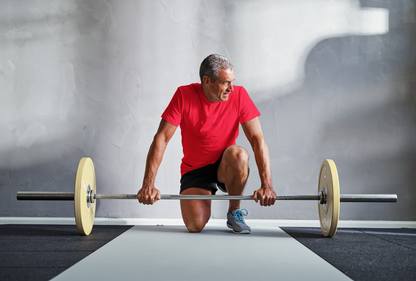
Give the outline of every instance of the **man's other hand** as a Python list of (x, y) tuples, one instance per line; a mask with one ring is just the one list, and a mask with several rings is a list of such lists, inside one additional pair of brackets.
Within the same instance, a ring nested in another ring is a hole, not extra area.
[(137, 196), (138, 202), (146, 205), (152, 205), (156, 202), (161, 199), (161, 194), (159, 190), (153, 187), (154, 188), (142, 188), (138, 191)]
[(260, 201), (260, 205), (263, 206), (269, 206), (274, 205), (277, 195), (273, 188), (268, 188), (262, 187), (259, 189), (254, 191), (253, 198), (257, 204), (259, 200)]

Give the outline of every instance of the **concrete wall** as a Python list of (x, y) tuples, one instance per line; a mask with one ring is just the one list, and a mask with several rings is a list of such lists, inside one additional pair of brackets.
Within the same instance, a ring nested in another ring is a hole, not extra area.
[[(397, 193), (400, 199), (398, 204), (370, 204), (344, 203), (341, 208), (341, 219), (402, 220), (416, 220), (415, 162), (416, 148), (416, 53), (415, 2), (410, 0), (359, 1), (355, 0), (205, 1), (150, 0), (146, 1), (54, 1), (50, 0), (28, 1), (0, 0), (0, 216), (73, 216), (72, 202), (22, 202), (15, 199), (17, 190), (72, 191), (78, 162), (82, 156), (90, 156), (95, 163), (98, 189), (99, 193), (136, 193), (141, 186), (147, 152), (160, 120), (160, 116), (178, 86), (199, 81), (198, 72), (200, 61), (211, 53), (220, 53), (230, 58), (235, 66), (236, 84), (245, 86), (262, 114), (261, 119), (266, 140), (270, 149), (275, 189), (280, 194), (316, 194), (319, 168), (323, 159), (330, 158), (337, 162), (342, 193)], [(101, 217), (153, 217), (180, 218), (179, 202), (162, 201), (151, 207), (140, 205), (134, 201), (99, 201), (96, 216)], [(264, 208), (246, 201), (243, 206), (249, 209), (249, 218), (318, 219), (316, 202), (279, 202), (274, 207)], [(164, 193), (178, 193), (181, 152), (179, 129), (169, 145), (157, 178), (157, 187)], [(259, 179), (253, 157), (251, 157), (251, 176), (245, 193), (249, 194), (259, 187)], [(213, 218), (225, 218), (227, 202), (213, 202)], [(237, 144), (250, 148), (242, 131)]]

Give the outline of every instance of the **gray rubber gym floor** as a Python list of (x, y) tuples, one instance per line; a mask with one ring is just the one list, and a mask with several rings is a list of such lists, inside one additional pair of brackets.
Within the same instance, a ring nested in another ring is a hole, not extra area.
[(112, 280), (116, 279), (131, 280), (222, 280), (228, 278), (236, 278), (240, 280), (256, 280), (267, 278), (286, 280), (343, 280), (416, 280), (416, 229), (363, 229), (339, 228), (336, 236), (330, 239), (323, 237), (319, 228), (279, 228), (275, 227), (263, 228), (253, 228), (252, 235), (234, 235), (225, 227), (212, 226), (206, 228), (201, 234), (189, 234), (183, 226), (115, 226), (95, 225), (91, 236), (79, 236), (74, 225), (0, 225), (0, 280), (48, 280), (55, 277), (56, 280)]

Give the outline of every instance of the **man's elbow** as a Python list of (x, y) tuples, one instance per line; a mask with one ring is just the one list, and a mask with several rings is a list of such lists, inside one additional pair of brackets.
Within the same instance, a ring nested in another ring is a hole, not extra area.
[(170, 140), (170, 137), (165, 134), (161, 133), (156, 133), (156, 135), (154, 137), (153, 142), (156, 146), (161, 147), (159, 146), (166, 147)]
[(250, 141), (252, 147), (254, 151), (259, 150), (267, 149), (267, 145), (265, 141), (263, 136), (255, 136), (257, 137), (253, 137)]

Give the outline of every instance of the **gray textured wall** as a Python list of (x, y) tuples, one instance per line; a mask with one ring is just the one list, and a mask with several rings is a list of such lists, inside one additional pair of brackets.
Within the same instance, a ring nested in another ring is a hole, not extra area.
[[(261, 120), (271, 155), (274, 184), (279, 194), (316, 194), (319, 168), (323, 159), (332, 158), (338, 164), (342, 193), (397, 193), (400, 198), (399, 204), (342, 204), (341, 219), (416, 220), (415, 204), (416, 100), (416, 67), (415, 0), (358, 1), (354, 0), (206, 1), (95, 1), (12, 1), (0, 0), (0, 216), (74, 216), (71, 202), (22, 202), (15, 199), (17, 190), (72, 191), (78, 162), (81, 157), (90, 156), (94, 160), (99, 193), (136, 193), (141, 186), (147, 152), (163, 111), (178, 86), (198, 81), (198, 67), (203, 58), (212, 53), (220, 53), (230, 58), (235, 65), (236, 85), (244, 85), (262, 113)], [(160, 202), (151, 207), (125, 201), (99, 201), (96, 215), (100, 217), (155, 217), (180, 218), (179, 202)], [(272, 208), (263, 208), (252, 202), (244, 202), (251, 218), (318, 219), (316, 202), (279, 202)], [(157, 187), (164, 193), (178, 193), (181, 149), (179, 129), (168, 147), (157, 178)], [(245, 193), (249, 194), (260, 185), (253, 157), (251, 158), (251, 176)], [(224, 218), (227, 202), (213, 202), (213, 218)], [(241, 132), (238, 143), (250, 148)]]

